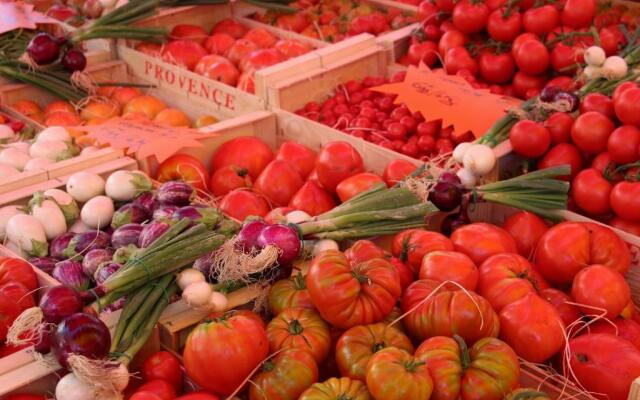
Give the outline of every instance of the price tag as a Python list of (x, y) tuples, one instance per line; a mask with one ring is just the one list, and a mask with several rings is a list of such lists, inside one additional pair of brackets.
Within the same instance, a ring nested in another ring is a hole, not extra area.
[(56, 21), (34, 10), (33, 4), (27, 4), (19, 2), (0, 2), (0, 34), (12, 31), (18, 29), (36, 29), (38, 23), (54, 23)]

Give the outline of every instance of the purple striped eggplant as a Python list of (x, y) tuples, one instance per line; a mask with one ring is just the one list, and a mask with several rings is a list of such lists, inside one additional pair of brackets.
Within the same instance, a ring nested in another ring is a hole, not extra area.
[(84, 273), (88, 276), (92, 276), (100, 265), (106, 262), (112, 261), (113, 256), (114, 252), (110, 249), (94, 249), (86, 253), (82, 261), (82, 264)]
[(162, 184), (158, 189), (156, 193), (156, 198), (160, 204), (165, 204), (179, 206), (184, 206), (189, 205), (196, 195), (196, 193), (192, 186), (182, 181), (169, 181)]
[(179, 207), (171, 205), (161, 205), (155, 209), (153, 213), (153, 220), (166, 219), (171, 219), (176, 211), (180, 208)]
[(198, 207), (189, 205), (191, 206), (180, 207), (173, 215), (173, 219), (180, 220), (183, 218), (187, 218), (191, 220), (193, 224), (201, 223), (205, 224), (208, 228), (213, 229), (222, 218), (221, 213), (217, 209), (209, 207)]
[(32, 265), (38, 268), (44, 272), (50, 275), (55, 267), (55, 264), (59, 262), (59, 260), (49, 257), (35, 257), (28, 260)]
[(91, 250), (95, 249), (108, 248), (110, 245), (110, 236), (107, 232), (93, 230), (77, 234), (72, 238), (64, 252), (65, 258), (69, 259), (73, 258), (81, 260), (85, 254)]
[(149, 191), (148, 192), (144, 192), (137, 197), (131, 203), (141, 206), (150, 214), (154, 211), (156, 207), (156, 203), (153, 192)]
[(49, 256), (59, 260), (63, 260), (67, 258), (64, 253), (68, 247), (71, 241), (76, 235), (76, 233), (70, 232), (65, 232), (52, 240), (49, 247)]
[(122, 265), (114, 262), (109, 263), (105, 263), (99, 266), (94, 275), (94, 279), (98, 285), (103, 283), (112, 275), (117, 271), (122, 268)]
[(130, 203), (124, 205), (117, 210), (113, 215), (112, 220), (111, 227), (116, 229), (124, 225), (134, 223), (139, 224), (144, 222), (150, 219), (150, 215), (145, 208), (140, 205)]
[(170, 228), (170, 223), (163, 221), (154, 221), (150, 223), (145, 225), (144, 225), (139, 237), (138, 244), (138, 248), (145, 248), (152, 244), (156, 240)]
[(143, 229), (143, 225), (136, 223), (130, 223), (125, 225), (121, 226), (114, 231), (111, 237), (111, 244), (114, 249), (118, 249), (132, 244), (137, 245), (140, 236)]
[(90, 278), (84, 273), (82, 264), (80, 262), (71, 260), (65, 260), (57, 263), (52, 273), (53, 278), (57, 280), (64, 285), (72, 288), (80, 292), (88, 289), (90, 285)]

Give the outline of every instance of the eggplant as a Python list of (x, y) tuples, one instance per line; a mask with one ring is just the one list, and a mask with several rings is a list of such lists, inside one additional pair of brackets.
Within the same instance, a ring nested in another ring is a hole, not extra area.
[(59, 260), (49, 257), (35, 257), (28, 260), (31, 264), (41, 270), (47, 274), (51, 275), (56, 264)]
[(121, 264), (125, 264), (130, 258), (138, 252), (138, 247), (133, 244), (128, 245), (123, 247), (118, 248), (115, 252), (113, 256), (113, 262)]
[(106, 262), (112, 261), (113, 256), (114, 252), (110, 249), (94, 249), (88, 252), (87, 252), (82, 261), (83, 271), (88, 276), (92, 276), (100, 265)]
[(92, 230), (75, 235), (69, 243), (63, 254), (67, 259), (76, 258), (81, 260), (86, 253), (94, 249), (108, 248), (110, 244), (110, 235), (104, 231)]
[(166, 219), (171, 219), (176, 211), (180, 208), (179, 207), (171, 205), (162, 205), (160, 206), (154, 210), (153, 215), (153, 220)]
[(180, 220), (183, 218), (189, 218), (192, 222), (192, 224), (202, 223), (211, 229), (215, 228), (222, 217), (221, 213), (217, 209), (210, 207), (198, 207), (190, 205), (191, 206), (180, 207), (173, 215), (172, 219)]
[(49, 248), (49, 256), (58, 260), (63, 260), (67, 258), (64, 253), (71, 241), (76, 235), (76, 233), (70, 232), (66, 232), (51, 240)]
[(127, 224), (134, 223), (138, 224), (144, 222), (150, 218), (150, 214), (145, 208), (140, 205), (130, 203), (124, 205), (117, 210), (114, 214), (112, 218), (111, 227), (115, 229)]
[(106, 263), (99, 266), (95, 273), (93, 277), (97, 284), (102, 284), (112, 275), (117, 271), (122, 268), (122, 264), (111, 262), (109, 263)]
[(82, 264), (80, 262), (72, 260), (65, 260), (57, 263), (52, 273), (53, 278), (57, 280), (64, 285), (72, 288), (80, 292), (88, 289), (90, 285), (90, 278), (84, 273)]
[(158, 189), (156, 193), (156, 198), (160, 204), (165, 204), (179, 206), (184, 206), (189, 205), (196, 195), (196, 193), (192, 186), (182, 181), (169, 181), (162, 184)]
[(111, 237), (111, 244), (114, 249), (118, 249), (132, 244), (137, 245), (141, 233), (143, 229), (143, 225), (136, 223), (130, 223), (125, 225), (118, 227), (113, 233)]
[(141, 194), (132, 201), (132, 205), (133, 203), (142, 207), (150, 214), (155, 210), (156, 204), (153, 192), (148, 191)]
[(167, 222), (161, 221), (155, 221), (143, 226), (138, 242), (138, 248), (145, 248), (152, 244), (156, 240), (161, 236), (170, 228), (171, 224)]

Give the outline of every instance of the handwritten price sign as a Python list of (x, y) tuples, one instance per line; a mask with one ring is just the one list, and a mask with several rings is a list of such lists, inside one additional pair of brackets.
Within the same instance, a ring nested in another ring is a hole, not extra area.
[(495, 95), (486, 90), (473, 89), (462, 77), (447, 75), (443, 72), (436, 72), (421, 68), (409, 67), (404, 81), (380, 86), (371, 89), (379, 92), (397, 94), (395, 104), (404, 104), (413, 112), (419, 111), (427, 120), (434, 120), (441, 119), (444, 127), (453, 125), (455, 132), (463, 132), (470, 131), (477, 137), (481, 136), (499, 119), (511, 108), (516, 107), (520, 104), (519, 100), (502, 96)]
[(56, 21), (34, 10), (33, 4), (26, 4), (18, 2), (4, 2), (0, 1), (0, 34), (6, 33), (16, 29), (36, 29), (36, 24), (41, 23), (54, 23)]

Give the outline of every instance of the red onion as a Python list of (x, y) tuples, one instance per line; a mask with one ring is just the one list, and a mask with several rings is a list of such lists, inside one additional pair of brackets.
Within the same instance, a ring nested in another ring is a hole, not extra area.
[(72, 288), (65, 286), (54, 286), (48, 288), (40, 299), (39, 306), (43, 313), (44, 321), (49, 323), (56, 324), (72, 314), (81, 311), (83, 307), (83, 303), (81, 297), (77, 291)]
[(126, 224), (134, 223), (139, 224), (144, 222), (149, 219), (150, 219), (150, 215), (145, 208), (140, 205), (132, 203), (129, 203), (119, 208), (113, 215), (112, 220), (111, 227), (115, 229)]
[(245, 252), (249, 252), (255, 249), (261, 248), (257, 243), (258, 237), (264, 228), (270, 225), (262, 220), (256, 220), (258, 219), (247, 222), (243, 225), (241, 229), (236, 238), (236, 244), (237, 248)]
[(436, 206), (441, 211), (447, 212), (455, 209), (460, 206), (462, 199), (462, 191), (459, 184), (444, 181), (440, 181), (433, 186), (429, 192), (428, 200)]
[(210, 277), (212, 272), (213, 264), (214, 252), (211, 252), (197, 259), (193, 264), (193, 268), (198, 270), (203, 273), (205, 277)]
[(472, 221), (467, 217), (465, 213), (455, 213), (453, 214), (449, 214), (442, 222), (440, 228), (441, 233), (446, 236), (450, 236), (453, 232), (459, 228), (468, 224)]
[(99, 359), (107, 356), (111, 345), (111, 339), (109, 331), (106, 325), (97, 317), (89, 314), (81, 313), (75, 313), (64, 319), (58, 326), (53, 336), (52, 347), (52, 351), (61, 366), (68, 368), (67, 358), (72, 354), (84, 356), (91, 359)]
[(447, 182), (457, 184), (461, 184), (460, 178), (456, 175), (456, 173), (449, 171), (445, 171), (439, 176), (438, 181), (439, 182)]
[(281, 251), (278, 258), (278, 263), (281, 265), (290, 265), (299, 255), (301, 248), (301, 242), (295, 229), (287, 225), (278, 224), (265, 227), (260, 233), (257, 239), (257, 244), (259, 248), (263, 248), (269, 245), (274, 245)]
[(27, 53), (34, 62), (39, 65), (44, 65), (52, 63), (58, 59), (60, 51), (60, 46), (52, 36), (46, 33), (39, 33), (31, 39), (26, 49)]
[(87, 60), (85, 56), (82, 51), (75, 49), (69, 49), (63, 56), (62, 61), (61, 61), (63, 65), (69, 72), (82, 71), (84, 70), (87, 64)]

